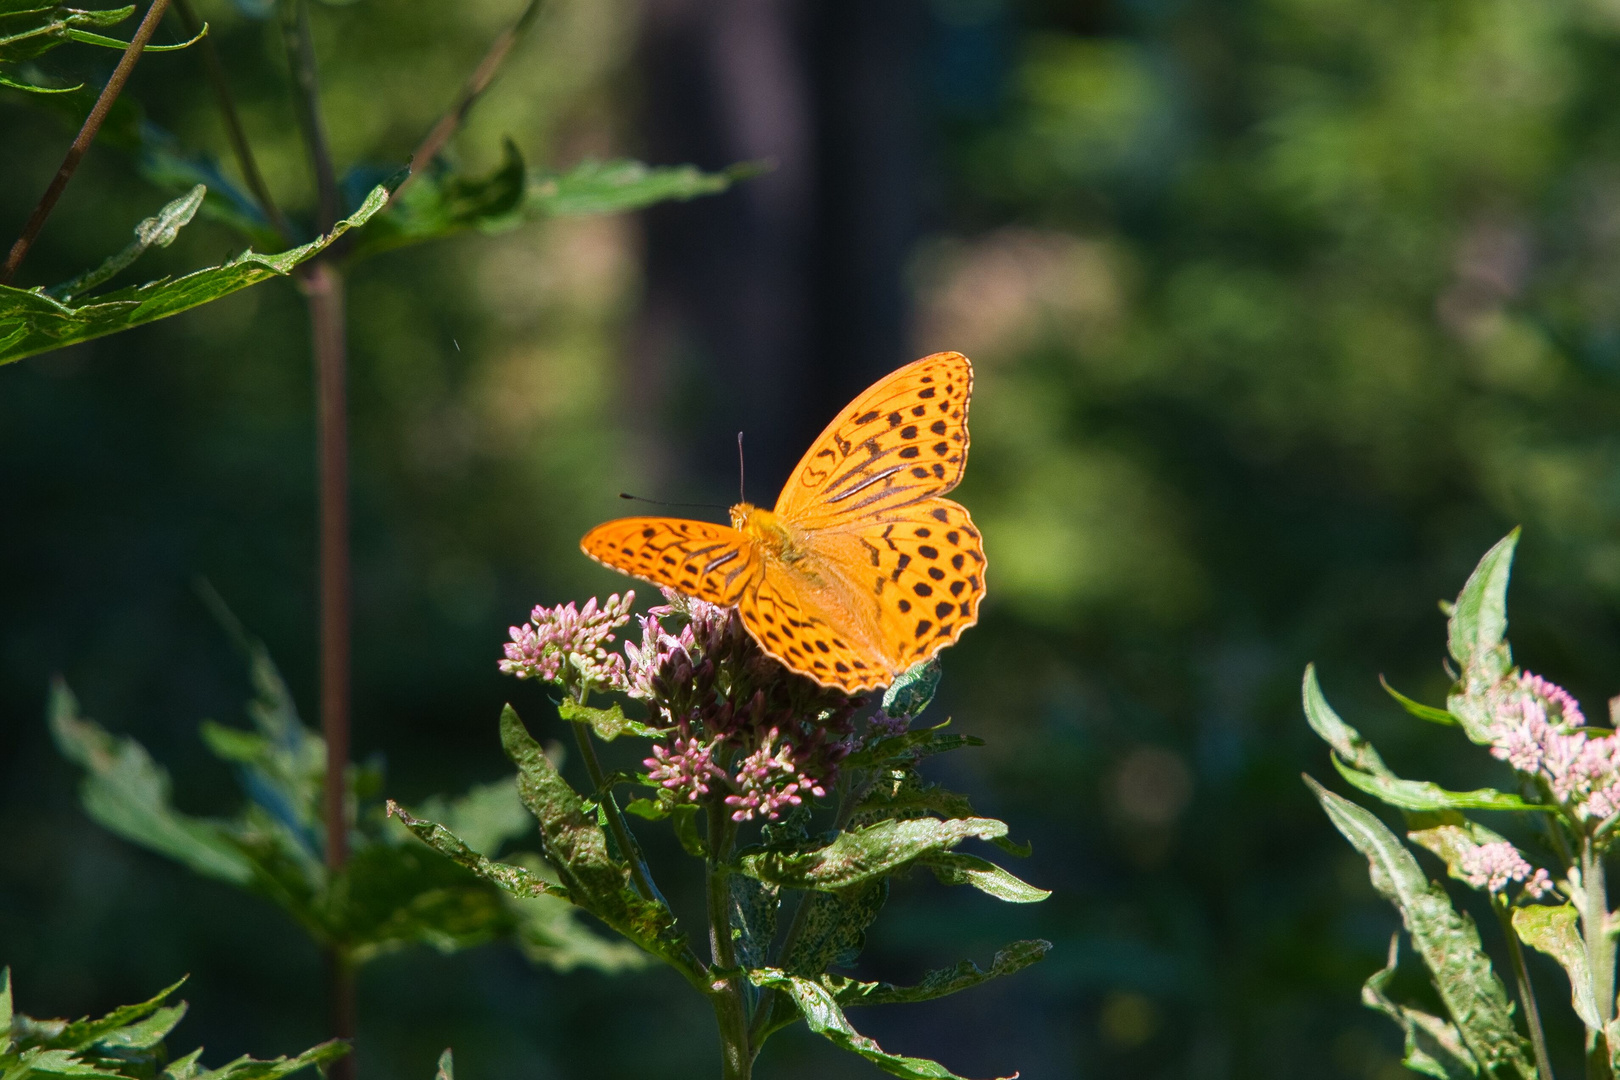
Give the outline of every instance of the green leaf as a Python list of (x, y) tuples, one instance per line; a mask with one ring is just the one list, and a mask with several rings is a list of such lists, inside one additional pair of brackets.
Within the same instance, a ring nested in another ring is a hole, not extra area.
[(1448, 710), (1422, 704), (1396, 690), (1380, 674), (1379, 681), (1383, 688), (1411, 715), (1435, 724), (1453, 727), (1458, 726), (1458, 720)]
[(1052, 947), (1050, 942), (1037, 939), (1012, 943), (996, 953), (988, 970), (980, 968), (970, 960), (964, 960), (953, 967), (929, 972), (916, 985), (904, 987), (882, 982), (863, 982), (830, 975), (822, 977), (822, 984), (833, 993), (838, 1004), (843, 1007), (920, 1002), (957, 993), (1020, 970), (1044, 958)]
[(1336, 828), (1368, 859), (1373, 886), (1397, 907), (1414, 945), (1430, 971), (1439, 994), (1473, 1056), (1487, 1069), (1512, 1068), (1525, 1080), (1535, 1077), (1524, 1042), (1515, 1030), (1506, 991), (1481, 948), (1477, 929), (1469, 917), (1456, 911), (1442, 888), (1428, 880), (1411, 854), (1372, 812), (1328, 791), (1310, 778), (1304, 777)]
[(379, 185), (356, 213), (338, 223), (328, 235), (277, 255), (261, 255), (249, 249), (227, 263), (193, 272), (176, 279), (161, 279), (136, 287), (116, 291), (79, 305), (57, 301), (38, 289), (26, 290), (0, 285), (0, 364), (149, 323), (217, 299), (276, 276), (285, 276), (330, 246), (338, 237), (369, 220), (386, 203), (387, 190)]
[(1466, 670), (1483, 667), (1493, 673), (1491, 682), (1505, 674), (1510, 666), (1505, 639), (1507, 625), (1506, 596), (1512, 561), (1521, 530), (1515, 528), (1485, 554), (1467, 580), (1452, 607), (1448, 624), (1448, 643), (1452, 657)]
[(705, 173), (692, 166), (650, 167), (635, 161), (583, 162), (565, 174), (528, 172), (514, 143), (504, 143), (502, 164), (485, 177), (468, 177), (437, 170), (423, 171), (406, 184), (379, 221), (360, 238), (353, 255), (360, 257), (469, 230), (497, 234), (531, 221), (558, 216), (621, 213), (672, 200), (685, 200), (719, 192), (760, 170), (743, 164), (717, 173)]
[(174, 1006), (160, 1008), (143, 1020), (114, 1030), (96, 1040), (96, 1048), (111, 1052), (154, 1049), (163, 1041), (186, 1014), (188, 1007), (186, 1003), (182, 1002)]
[(995, 864), (976, 856), (954, 852), (944, 852), (925, 856), (918, 864), (928, 867), (942, 883), (949, 885), (965, 884), (998, 899), (1012, 903), (1031, 903), (1047, 899), (1052, 892), (1032, 886)]
[(638, 736), (653, 738), (660, 734), (659, 730), (629, 719), (624, 714), (620, 704), (614, 703), (609, 709), (600, 709), (584, 706), (571, 699), (566, 698), (558, 704), (558, 715), (566, 721), (588, 724), (600, 738), (609, 742), (626, 733)]
[(1399, 933), (1391, 937), (1387, 966), (1370, 977), (1363, 986), (1362, 1001), (1367, 1007), (1386, 1014), (1401, 1026), (1405, 1035), (1404, 1064), (1411, 1070), (1439, 1080), (1467, 1080), (1478, 1075), (1478, 1064), (1465, 1045), (1455, 1025), (1423, 1011), (1396, 1003), (1388, 997), (1385, 987), (1397, 972)]
[(848, 1021), (831, 992), (817, 982), (776, 969), (766, 968), (749, 971), (747, 976), (757, 987), (783, 990), (792, 1000), (811, 1029), (843, 1049), (865, 1058), (889, 1074), (913, 1080), (963, 1080), (933, 1060), (892, 1054), (884, 1050), (873, 1040), (858, 1033)]
[(866, 932), (888, 898), (888, 881), (879, 879), (836, 893), (812, 892), (802, 897), (803, 915), (796, 913), (795, 920), (800, 932), (782, 961), (782, 966), (793, 974), (817, 977), (830, 965), (848, 966), (854, 962), (864, 948)]
[(526, 730), (515, 711), (508, 705), (503, 710), (500, 727), (504, 749), (519, 770), (518, 790), (526, 806), (538, 820), (546, 859), (555, 869), (570, 899), (645, 949), (679, 966), (684, 965), (685, 943), (676, 930), (673, 915), (661, 901), (641, 897), (632, 886), (629, 865), (611, 856), (606, 833), (584, 809), (581, 797), (565, 781)]
[(1515, 530), (1489, 550), (1468, 579), (1450, 611), (1448, 626), (1449, 649), (1462, 671), (1446, 705), (1449, 713), (1456, 717), (1469, 739), (1477, 744), (1489, 744), (1493, 727), (1489, 692), (1512, 671), (1511, 651), (1506, 640), (1506, 593), (1519, 530)]
[(781, 903), (780, 890), (775, 886), (762, 883), (741, 874), (729, 874), (727, 878), (730, 900), (730, 922), (738, 963), (747, 968), (763, 966), (777, 930), (777, 919)]
[(8, 1053), (12, 1045), (12, 1028), (13, 1006), (9, 967), (0, 968), (0, 1055)]
[(1603, 1021), (1593, 992), (1585, 945), (1578, 927), (1579, 914), (1573, 905), (1531, 905), (1514, 908), (1512, 914), (1512, 928), (1525, 944), (1556, 960), (1565, 971), (1571, 985), (1573, 1009), (1587, 1028), (1595, 1032), (1603, 1030)]
[(844, 766), (848, 768), (910, 768), (923, 757), (946, 752), (965, 746), (982, 746), (983, 740), (975, 736), (947, 734), (942, 731), (951, 723), (947, 720), (930, 728), (917, 729), (877, 738), (856, 749), (845, 759)]
[(1480, 846), (1492, 843), (1505, 842), (1505, 838), (1453, 811), (1442, 811), (1434, 813), (1416, 813), (1408, 816), (1408, 840), (1440, 857), (1446, 864), (1449, 876), (1476, 889), (1463, 867), (1464, 859)]
[(151, 247), (168, 247), (178, 235), (180, 229), (189, 223), (202, 203), (207, 189), (198, 183), (185, 195), (168, 203), (155, 215), (142, 220), (134, 229), (135, 239), (120, 252), (104, 261), (99, 267), (46, 290), (46, 294), (59, 301), (67, 301), (102, 284), (132, 264)]
[(294, 1057), (280, 1057), (269, 1060), (257, 1060), (244, 1055), (215, 1070), (205, 1070), (195, 1074), (196, 1080), (277, 1080), (308, 1068), (322, 1066), (349, 1053), (351, 1048), (346, 1042), (334, 1039), (316, 1046)]
[(1307, 720), (1313, 730), (1331, 747), (1335, 754), (1351, 765), (1354, 769), (1381, 777), (1393, 777), (1392, 773), (1372, 745), (1355, 729), (1343, 721), (1326, 701), (1319, 684), (1314, 664), (1307, 664), (1302, 689), (1303, 706)]
[(454, 800), (435, 795), (412, 810), (416, 816), (440, 823), (471, 849), (494, 857), (506, 842), (532, 833), (535, 827), (533, 818), (522, 804), (514, 776), (470, 788), (467, 793)]
[(648, 954), (628, 941), (608, 939), (584, 926), (581, 909), (556, 896), (547, 895), (529, 898), (507, 897), (516, 921), (516, 940), (519, 948), (530, 962), (564, 973), (579, 968), (590, 968), (610, 975), (644, 969), (651, 962)]
[(173, 810), (168, 775), (133, 738), (114, 738), (95, 723), (79, 716), (77, 701), (64, 682), (53, 682), (49, 706), (49, 726), (62, 754), (88, 771), (80, 790), (86, 813), (103, 827), (135, 843), (178, 860), (200, 874), (243, 886), (254, 880), (255, 866), (236, 843), (223, 823), (188, 817)]
[[(0, 65), (12, 64), (37, 57), (73, 40), (86, 26), (105, 27), (114, 25), (130, 17), (135, 9), (133, 5), (101, 10), (79, 10), (60, 3), (46, 3), (0, 6)], [(126, 45), (120, 41), (117, 46), (121, 51)], [(33, 89), (25, 85), (19, 89)]]
[(737, 860), (742, 871), (759, 880), (789, 888), (836, 891), (897, 872), (922, 857), (945, 851), (970, 838), (989, 839), (1006, 836), (1007, 826), (999, 820), (987, 818), (886, 820), (868, 828), (839, 833), (832, 842), (807, 851), (760, 851), (744, 855)]
[(1557, 808), (1549, 804), (1530, 803), (1517, 795), (1484, 788), (1468, 792), (1453, 792), (1427, 781), (1411, 781), (1389, 776), (1361, 772), (1348, 766), (1335, 753), (1331, 759), (1336, 769), (1352, 785), (1392, 806), (1409, 811), (1436, 811), (1450, 809), (1473, 809), (1554, 812)]
[(438, 1061), (435, 1080), (454, 1080), (453, 1056), (451, 1048), (445, 1048)]
[(414, 817), (390, 799), (386, 804), (388, 813), (402, 821), (409, 830), (430, 847), (487, 881), (515, 896), (528, 897), (552, 895), (571, 900), (567, 887), (551, 881), (521, 866), (493, 861), (471, 848), (443, 825)]
[(931, 657), (910, 667), (895, 680), (884, 694), (882, 701), (882, 710), (889, 716), (895, 718), (918, 716), (930, 704), (936, 692), (941, 678), (942, 668), (937, 658)]

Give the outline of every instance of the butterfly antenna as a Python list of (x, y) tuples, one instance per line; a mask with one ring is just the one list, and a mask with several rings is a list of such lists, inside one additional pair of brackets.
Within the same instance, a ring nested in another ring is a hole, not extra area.
[(620, 491), (619, 496), (622, 499), (647, 503), (651, 505), (680, 508), (695, 508), (729, 510), (729, 508), (715, 504), (688, 502), (677, 502), (651, 499)]
[(738, 431), (737, 442), (739, 462), (739, 502), (746, 503), (744, 456), (743, 450), (744, 432)]

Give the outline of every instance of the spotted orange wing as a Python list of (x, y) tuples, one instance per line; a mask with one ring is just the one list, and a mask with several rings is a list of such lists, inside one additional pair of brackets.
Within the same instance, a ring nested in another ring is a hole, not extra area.
[(955, 488), (964, 471), (969, 443), (967, 417), (974, 376), (970, 361), (958, 352), (932, 354), (905, 366), (878, 381), (841, 412), (818, 437), (796, 467), (778, 499), (774, 512), (801, 528), (834, 528), (858, 526), (888, 512), (915, 506)]
[(985, 592), (985, 561), (981, 538), (965, 508), (949, 499), (934, 498), (915, 507), (883, 514), (884, 520), (867, 525), (855, 534), (870, 558), (866, 570), (874, 611), (876, 635), (893, 676), (955, 642), (964, 630), (976, 623), (979, 604)]
[(850, 618), (840, 604), (829, 603), (791, 570), (769, 563), (757, 587), (745, 591), (737, 604), (742, 622), (766, 652), (786, 666), (826, 686), (839, 688), (850, 694), (882, 686), (891, 681), (891, 666), (867, 627)]
[(633, 517), (609, 521), (589, 531), (581, 541), (581, 549), (593, 559), (630, 576), (668, 587), (712, 603), (733, 606), (759, 580), (763, 567), (757, 547), (747, 535), (729, 527), (701, 521), (660, 517)]

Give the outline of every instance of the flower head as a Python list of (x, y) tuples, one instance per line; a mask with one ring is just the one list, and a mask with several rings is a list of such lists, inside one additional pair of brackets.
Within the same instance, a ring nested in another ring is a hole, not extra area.
[(1493, 894), (1501, 892), (1512, 882), (1524, 882), (1523, 890), (1538, 899), (1552, 888), (1552, 881), (1544, 869), (1533, 869), (1512, 844), (1503, 841), (1479, 845), (1461, 856), (1458, 865), (1469, 884), (1476, 888), (1484, 888)]
[(1491, 754), (1545, 784), (1555, 798), (1583, 821), (1602, 821), (1620, 812), (1620, 738), (1613, 734), (1600, 736), (1587, 729), (1579, 704), (1563, 688), (1527, 671), (1507, 681), (1495, 697)]
[(572, 602), (554, 607), (535, 606), (526, 625), (510, 628), (511, 641), (504, 648), (506, 658), (499, 663), (500, 671), (520, 678), (623, 690), (626, 685), (625, 657), (608, 651), (606, 646), (616, 640), (613, 631), (629, 621), (635, 593), (629, 590), (622, 598), (616, 593), (599, 606), (594, 596), (580, 609)]

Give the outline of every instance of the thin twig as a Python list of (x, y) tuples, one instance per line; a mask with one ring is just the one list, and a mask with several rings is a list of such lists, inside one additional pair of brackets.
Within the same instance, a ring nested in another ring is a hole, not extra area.
[[(248, 187), (266, 218), (290, 247), (297, 240), (287, 221), (274, 201), (256, 161), (236, 107), (224, 67), (211, 36), (204, 36), (200, 42), (205, 72), (215, 95), (238, 166)], [(171, 0), (177, 15), (184, 25), (187, 33), (196, 36), (200, 31), (201, 25), (188, 0)]]
[(171, 0), (154, 0), (65, 156), (59, 169), (34, 209), (0, 269), (0, 284), (9, 284), (100, 129), (167, 8)]
[(1493, 897), (1491, 903), (1509, 947), (1511, 965), (1515, 975), (1518, 995), (1523, 1006), (1525, 1018), (1537, 1064), (1538, 1080), (1554, 1080), (1550, 1058), (1536, 1000), (1525, 963), (1522, 946), (1511, 922), (1511, 914), (1506, 903)]
[(319, 203), (319, 228), (322, 233), (330, 231), (342, 214), (335, 170), (320, 110), (318, 76), (308, 12), (308, 0), (286, 0), (282, 6), (282, 29), (292, 75), (293, 91), (298, 117), (315, 176)]
[(542, 0), (531, 0), (519, 18), (493, 41), (480, 63), (465, 83), (453, 107), (440, 118), (414, 151), (410, 160), (410, 173), (393, 194), (390, 201), (402, 193), (440, 152), (459, 128), (477, 101), (489, 87), (508, 55), (540, 11)]

